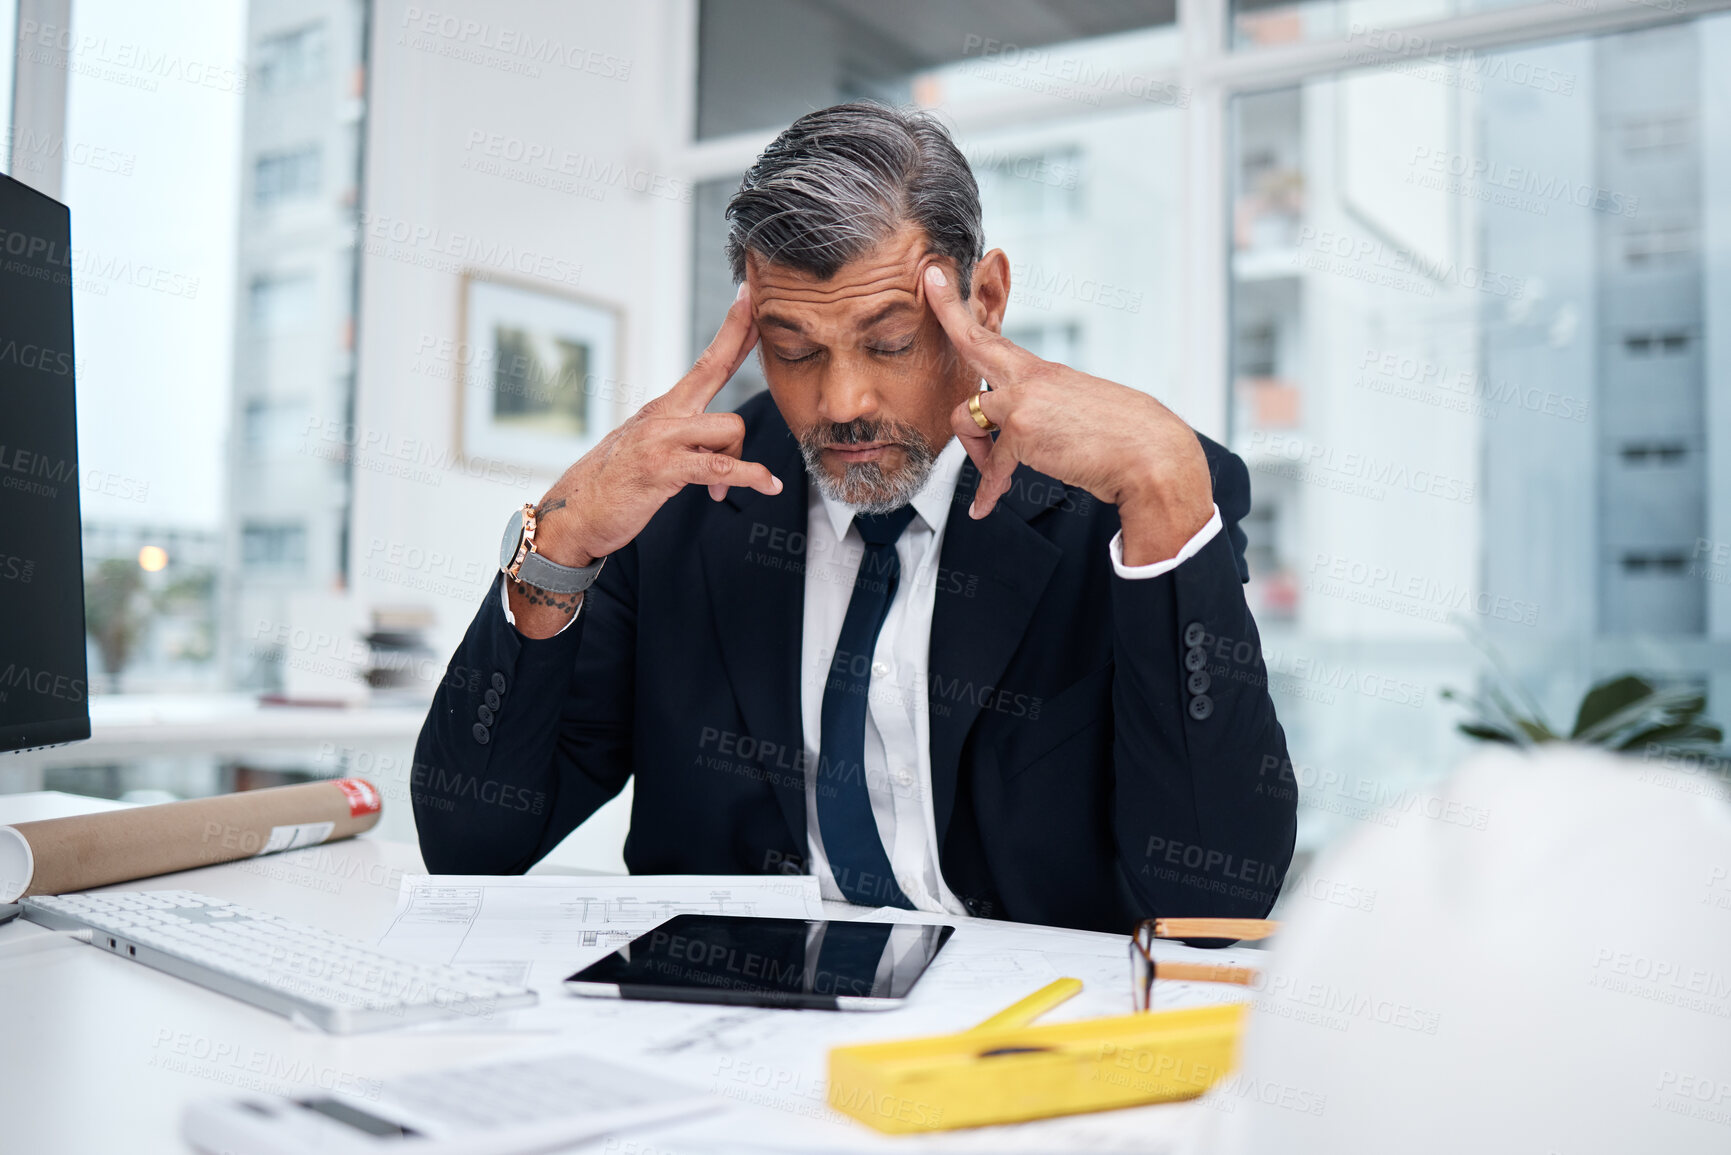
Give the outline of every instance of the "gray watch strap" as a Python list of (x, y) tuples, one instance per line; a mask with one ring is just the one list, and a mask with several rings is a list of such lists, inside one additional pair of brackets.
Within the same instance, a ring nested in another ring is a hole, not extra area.
[(524, 584), (554, 593), (569, 594), (583, 592), (595, 581), (606, 559), (601, 557), (585, 567), (568, 567), (553, 562), (531, 550), (524, 558), (518, 569), (517, 580)]

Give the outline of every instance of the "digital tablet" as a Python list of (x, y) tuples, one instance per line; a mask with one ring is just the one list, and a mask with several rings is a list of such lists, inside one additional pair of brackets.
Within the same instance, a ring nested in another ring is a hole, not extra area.
[(840, 1010), (892, 1009), (902, 1001), (954, 931), (954, 926), (699, 915), (678, 915), (565, 980), (566, 989), (583, 996)]

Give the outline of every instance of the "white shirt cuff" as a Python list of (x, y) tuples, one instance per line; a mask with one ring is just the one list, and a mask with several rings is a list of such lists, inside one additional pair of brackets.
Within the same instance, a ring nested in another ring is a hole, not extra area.
[(1126, 566), (1123, 561), (1122, 531), (1115, 534), (1109, 544), (1109, 553), (1114, 570), (1119, 577), (1135, 580), (1154, 578), (1175, 570), (1178, 566), (1196, 554), (1221, 531), (1223, 523), (1218, 506), (1214, 505), (1211, 519), (1170, 559), (1138, 566)]
[[(509, 578), (500, 583), (502, 608), (507, 622), (515, 629), (514, 615), (509, 605)], [(570, 627), (576, 621), (584, 603), (580, 602), (577, 609), (566, 624), (552, 636), (556, 637)]]

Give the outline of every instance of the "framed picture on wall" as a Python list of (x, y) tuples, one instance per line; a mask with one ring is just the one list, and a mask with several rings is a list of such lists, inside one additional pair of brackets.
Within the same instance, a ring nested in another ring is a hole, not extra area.
[(468, 274), (463, 281), (461, 376), (459, 407), (459, 450), (464, 456), (490, 459), (557, 474), (594, 446), (618, 422), (622, 313), (611, 304), (518, 282), (484, 279)]

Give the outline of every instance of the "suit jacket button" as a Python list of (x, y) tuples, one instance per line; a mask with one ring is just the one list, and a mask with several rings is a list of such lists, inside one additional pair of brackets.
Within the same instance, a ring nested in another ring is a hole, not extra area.
[(495, 717), (493, 710), (485, 705), (481, 705), (477, 711), (477, 716), (482, 724), (489, 727), (493, 724)]
[(493, 672), (491, 679), (491, 684), (493, 689), (503, 696), (507, 689), (507, 682), (503, 674), (499, 672)]
[(487, 726), (478, 722), (472, 726), (472, 734), (476, 742), (481, 745), (485, 745), (489, 743), (490, 739), (490, 731)]
[(498, 691), (490, 688), (484, 693), (484, 701), (486, 706), (490, 709), (496, 711), (499, 709), (502, 700)]
[(1189, 647), (1201, 647), (1208, 636), (1206, 630), (1201, 622), (1192, 622), (1186, 628), (1184, 635), (1184, 644)]
[(1187, 671), (1194, 672), (1202, 670), (1206, 665), (1208, 660), (1206, 651), (1198, 646), (1187, 650), (1184, 660), (1184, 664)]
[(1189, 703), (1189, 714), (1194, 720), (1201, 721), (1205, 720), (1211, 715), (1213, 707), (1212, 699), (1205, 694), (1192, 697)]
[(1192, 672), (1187, 680), (1187, 689), (1193, 695), (1205, 694), (1211, 685), (1211, 677), (1207, 670), (1201, 669)]

